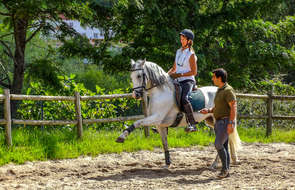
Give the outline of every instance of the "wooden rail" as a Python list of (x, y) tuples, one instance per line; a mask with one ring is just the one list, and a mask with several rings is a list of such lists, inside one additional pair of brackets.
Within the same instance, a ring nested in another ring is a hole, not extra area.
[[(109, 99), (126, 98), (132, 98), (132, 93), (126, 94), (122, 94), (91, 96), (82, 96), (77, 92), (75, 92), (75, 96), (48, 96), (28, 95), (24, 95), (10, 94), (9, 88), (4, 90), (4, 95), (0, 94), (0, 101), (4, 101), (4, 119), (0, 119), (0, 124), (5, 125), (5, 138), (7, 146), (12, 146), (11, 127), (12, 123), (14, 124), (37, 125), (65, 125), (72, 124), (77, 126), (77, 134), (80, 139), (83, 135), (83, 124), (103, 123), (110, 122), (118, 122), (136, 120), (144, 118), (144, 115), (139, 115), (133, 116), (112, 118), (96, 119), (83, 119), (81, 115), (81, 106), (80, 101), (95, 100)], [(25, 120), (11, 119), (10, 100), (23, 100), (46, 101), (70, 101), (75, 103), (76, 116), (76, 120)], [(148, 135), (147, 128), (145, 131), (146, 135)], [(146, 111), (143, 112), (146, 113)]]
[[(81, 106), (80, 101), (97, 100), (107, 99), (128, 98), (132, 98), (132, 93), (126, 94), (103, 95), (89, 96), (82, 96), (77, 92), (75, 92), (75, 96), (49, 96), (27, 95), (22, 95), (10, 94), (9, 88), (4, 90), (4, 95), (0, 94), (0, 101), (4, 101), (4, 119), (0, 119), (0, 124), (5, 125), (5, 138), (7, 146), (12, 146), (11, 128), (11, 124), (42, 125), (65, 125), (72, 124), (77, 126), (77, 134), (80, 139), (83, 135), (83, 124), (103, 123), (110, 122), (120, 122), (125, 121), (136, 120), (144, 118), (147, 114), (146, 107), (147, 97), (144, 97), (142, 102), (143, 112), (144, 115), (140, 115), (125, 117), (110, 118), (98, 119), (83, 119), (81, 115)], [(71, 101), (75, 103), (76, 116), (76, 120), (25, 120), (11, 119), (10, 100), (23, 100), (46, 101)], [(295, 120), (295, 116), (287, 116), (273, 115), (273, 100), (295, 100), (295, 96), (283, 96), (273, 95), (273, 89), (267, 95), (247, 94), (236, 93), (237, 97), (239, 98), (262, 99), (267, 100), (267, 115), (238, 115), (238, 118), (243, 119), (267, 119), (267, 128), (266, 135), (269, 136), (272, 131), (272, 122), (274, 119), (287, 120)], [(145, 131), (145, 135), (148, 136), (149, 135), (149, 131), (146, 127)]]

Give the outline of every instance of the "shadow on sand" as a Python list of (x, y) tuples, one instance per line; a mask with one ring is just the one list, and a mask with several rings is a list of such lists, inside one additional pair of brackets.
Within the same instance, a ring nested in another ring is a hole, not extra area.
[[(185, 176), (200, 175), (205, 171), (210, 170), (206, 167), (200, 167), (202, 168), (190, 169), (158, 169), (142, 168), (138, 168), (125, 170), (121, 173), (113, 175), (105, 176), (101, 176), (86, 178), (89, 180), (103, 181), (108, 180), (121, 181), (130, 179), (141, 178), (149, 179), (164, 178), (168, 176), (171, 178), (171, 177), (175, 177), (176, 178), (180, 176)], [(175, 180), (176, 183), (185, 184), (207, 183), (208, 183), (216, 178), (201, 179), (199, 180), (195, 180), (179, 179)]]

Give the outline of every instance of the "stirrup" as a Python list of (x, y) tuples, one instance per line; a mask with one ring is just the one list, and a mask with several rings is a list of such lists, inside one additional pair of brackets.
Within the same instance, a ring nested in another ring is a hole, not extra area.
[(192, 132), (196, 132), (197, 130), (196, 126), (194, 125), (189, 124), (185, 129), (185, 132), (189, 132), (187, 133)]

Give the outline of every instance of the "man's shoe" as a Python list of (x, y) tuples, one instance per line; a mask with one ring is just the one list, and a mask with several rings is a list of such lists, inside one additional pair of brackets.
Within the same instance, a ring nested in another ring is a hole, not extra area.
[(224, 178), (229, 177), (229, 170), (221, 170), (221, 171), (217, 177), (220, 179)]
[(196, 132), (197, 130), (195, 125), (189, 125), (185, 128), (185, 132), (189, 132), (187, 133), (192, 132)]

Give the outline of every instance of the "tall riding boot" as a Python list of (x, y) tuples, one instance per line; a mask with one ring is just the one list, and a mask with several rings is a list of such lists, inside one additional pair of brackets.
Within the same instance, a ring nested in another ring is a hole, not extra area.
[(220, 149), (218, 150), (218, 154), (221, 160), (222, 164), (222, 169), (219, 175), (217, 176), (220, 178), (224, 178), (229, 176), (229, 168), (227, 158), (227, 154), (225, 148)]
[(184, 105), (183, 106), (185, 113), (188, 125), (185, 130), (187, 132), (195, 132), (196, 130), (196, 126), (194, 125), (198, 123), (194, 120), (193, 111), (193, 109), (190, 103), (188, 103)]

